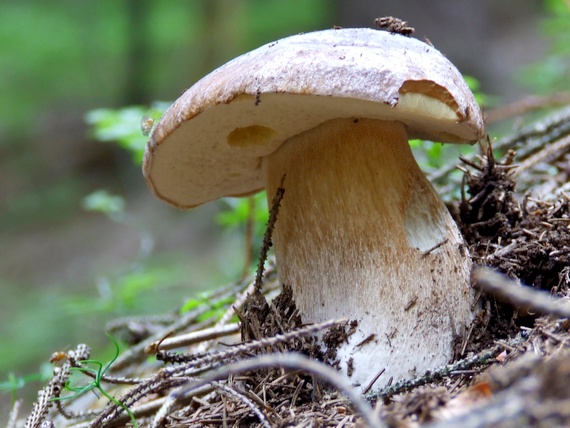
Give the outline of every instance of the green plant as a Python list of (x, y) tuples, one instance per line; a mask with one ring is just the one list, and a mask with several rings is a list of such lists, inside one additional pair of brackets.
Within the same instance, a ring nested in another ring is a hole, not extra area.
[[(133, 161), (137, 164), (141, 164), (147, 139), (145, 135), (151, 126), (167, 108), (168, 103), (155, 102), (150, 109), (142, 106), (132, 106), (116, 109), (99, 109), (88, 112), (85, 117), (87, 122), (91, 127), (91, 134), (97, 141), (115, 143), (131, 153)], [(234, 230), (252, 224), (250, 248), (259, 248), (268, 217), (267, 203), (264, 191), (249, 198), (224, 198), (220, 200), (219, 204), (223, 210), (216, 216), (217, 223), (227, 230)], [(82, 205), (86, 210), (103, 213), (113, 220), (124, 223), (128, 223), (124, 210), (125, 206), (124, 199), (120, 196), (111, 194), (104, 190), (100, 189), (83, 198)]]
[(111, 142), (116, 144), (130, 152), (135, 163), (141, 164), (147, 139), (142, 129), (146, 124), (152, 126), (152, 122), (160, 117), (168, 107), (169, 103), (161, 102), (154, 102), (150, 108), (139, 106), (130, 106), (117, 109), (113, 109), (103, 108), (89, 111), (85, 116), (85, 120), (91, 127), (91, 134), (97, 140), (103, 142)]
[(547, 15), (540, 23), (538, 30), (540, 35), (546, 39), (549, 44), (546, 56), (539, 61), (523, 68), (519, 75), (521, 82), (539, 93), (546, 94), (558, 91), (568, 90), (568, 77), (570, 73), (570, 0), (545, 0), (543, 4)]
[(17, 399), (16, 395), (17, 391), (23, 388), (27, 385), (34, 382), (43, 382), (47, 380), (51, 377), (50, 368), (46, 364), (47, 370), (43, 370), (39, 373), (34, 373), (24, 376), (18, 376), (12, 372), (7, 374), (7, 380), (0, 383), (0, 393), (10, 393), (12, 397), (12, 403)]
[(87, 211), (103, 213), (104, 214), (114, 221), (121, 222), (125, 222), (125, 202), (123, 196), (113, 195), (108, 192), (108, 191), (100, 189), (84, 197), (81, 203), (82, 207)]
[(268, 219), (269, 219), (269, 212), (267, 203), (266, 192), (263, 191), (247, 198), (223, 198), (218, 202), (222, 207), (222, 211), (217, 214), (215, 221), (227, 230), (232, 230), (241, 229), (244, 233), (247, 242), (246, 247), (247, 254), (244, 269), (244, 273), (255, 263), (256, 257), (252, 257), (251, 253), (260, 248)]
[(198, 294), (196, 297), (186, 300), (180, 310), (181, 314), (206, 305), (210, 308), (200, 315), (197, 319), (199, 322), (214, 318), (219, 319), (227, 310), (230, 305), (235, 302), (235, 296), (229, 296), (223, 299), (212, 301), (211, 293), (204, 292)]
[[(474, 147), (469, 145), (444, 145), (437, 142), (419, 140), (410, 140), (410, 145), (419, 164), (423, 170), (434, 170), (448, 164), (453, 160), (458, 159), (459, 155), (466, 155), (474, 152)], [(467, 84), (473, 93), (479, 105), (488, 106), (495, 104), (497, 100), (492, 96), (483, 92), (479, 81), (474, 76), (465, 75), (464, 78)]]
[[(116, 405), (124, 409), (129, 416), (134, 427), (139, 427), (131, 410), (123, 403), (114, 397), (108, 392), (104, 388), (101, 383), (105, 375), (108, 371), (119, 355), (119, 345), (111, 335), (107, 333), (107, 335), (114, 345), (115, 349), (115, 353), (112, 359), (104, 366), (100, 361), (89, 359), (80, 361), (81, 367), (71, 367), (71, 371), (73, 371), (87, 374), (92, 380), (92, 381), (82, 386), (72, 386), (71, 381), (67, 381), (64, 389), (73, 392), (73, 395), (54, 398), (53, 400), (70, 400), (91, 391), (97, 390), (110, 401)], [(87, 365), (92, 365), (96, 368), (85, 366)]]

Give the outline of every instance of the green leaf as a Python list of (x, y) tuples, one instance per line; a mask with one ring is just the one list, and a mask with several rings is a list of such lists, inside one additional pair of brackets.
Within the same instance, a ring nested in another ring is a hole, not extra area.
[(85, 120), (91, 127), (91, 134), (97, 141), (115, 143), (132, 153), (134, 163), (141, 164), (146, 146), (147, 138), (141, 128), (144, 122), (152, 123), (157, 121), (167, 108), (170, 103), (158, 102), (154, 102), (150, 109), (142, 106), (130, 106), (118, 109), (98, 109), (90, 111), (85, 115)]
[(82, 206), (86, 211), (98, 212), (106, 214), (115, 214), (124, 212), (125, 204), (123, 197), (111, 194), (105, 190), (98, 190), (86, 196), (82, 201)]

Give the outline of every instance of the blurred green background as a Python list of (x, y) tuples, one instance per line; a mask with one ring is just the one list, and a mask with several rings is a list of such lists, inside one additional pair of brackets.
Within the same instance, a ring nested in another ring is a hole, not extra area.
[[(104, 324), (119, 316), (173, 312), (196, 293), (240, 278), (246, 252), (243, 234), (243, 222), (216, 216), (236, 204), (232, 199), (212, 203), (189, 212), (179, 212), (154, 199), (147, 190), (132, 152), (109, 142), (123, 138), (127, 143), (144, 139), (138, 127), (143, 114), (153, 105), (160, 109), (206, 73), (243, 52), (287, 35), (332, 27), (371, 27), (375, 17), (393, 15), (408, 20), (421, 40), (425, 35), (465, 73), (478, 79), (481, 88), (497, 104), (514, 100), (529, 92), (567, 90), (570, 13), (567, 0), (519, 0), (393, 1), (289, 0), (53, 0), (1, 0), (0, 5), (0, 251), (0, 390), (0, 412), (5, 413), (14, 394), (4, 392), (28, 374), (40, 373), (51, 353), (86, 341), (95, 348), (105, 346)], [(106, 121), (123, 126), (109, 131), (91, 125)], [(111, 113), (100, 108), (117, 109), (136, 106)]]

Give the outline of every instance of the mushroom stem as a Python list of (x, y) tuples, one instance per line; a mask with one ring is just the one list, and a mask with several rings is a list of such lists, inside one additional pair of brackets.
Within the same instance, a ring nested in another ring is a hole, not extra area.
[(358, 321), (357, 330), (336, 351), (342, 370), (350, 374), (352, 383), (364, 386), (382, 370), (387, 369), (373, 387), (385, 385), (391, 377), (397, 380), (448, 362), (452, 356), (454, 338), (472, 318), (473, 294), (469, 286), (471, 261), (462, 245), (462, 239), (449, 213), (416, 163), (408, 144), (405, 126), (401, 122), (347, 118), (331, 120), (288, 140), (276, 151), (263, 160), (269, 199), (275, 193), (282, 177), (286, 173), (285, 192), (273, 237), (281, 284), (290, 284), (304, 322), (317, 322), (344, 317)]

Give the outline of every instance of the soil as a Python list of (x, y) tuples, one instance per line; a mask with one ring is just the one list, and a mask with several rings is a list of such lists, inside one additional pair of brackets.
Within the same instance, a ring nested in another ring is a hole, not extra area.
[[(355, 325), (305, 326), (296, 309), (290, 288), (286, 284), (275, 298), (276, 279), (274, 267), (269, 259), (264, 285), (244, 284), (228, 314), (238, 314), (241, 338), (233, 338), (221, 330), (223, 324), (231, 324), (229, 316), (220, 321), (199, 322), (200, 309), (185, 317), (145, 330), (158, 333), (143, 337), (104, 374), (103, 383), (123, 404), (108, 401), (81, 403), (73, 409), (62, 402), (49, 400), (61, 395), (72, 368), (82, 367), (87, 350), (83, 347), (58, 355), (53, 380), (41, 392), (26, 426), (131, 426), (130, 411), (140, 426), (189, 427), (218, 426), (250, 427), (255, 426), (381, 426), (400, 427), (432, 425), (441, 427), (516, 426), (570, 426), (570, 363), (568, 358), (570, 323), (567, 319), (547, 315), (539, 317), (531, 310), (482, 292), (478, 296), (479, 311), (471, 327), (457, 342), (455, 359), (448, 365), (349, 401), (346, 388), (333, 377), (300, 365), (298, 370), (285, 370), (277, 365), (268, 369), (251, 367), (220, 377), (216, 374), (239, 363), (275, 353), (294, 352), (335, 367), (335, 350), (350, 334)], [(570, 269), (570, 198), (563, 192), (552, 192), (541, 199), (533, 196), (528, 187), (521, 192), (514, 177), (518, 162), (527, 160), (540, 151), (540, 147), (519, 160), (515, 152), (507, 148), (504, 155), (497, 158), (489, 148), (476, 158), (463, 160), (464, 184), (462, 200), (450, 203), (450, 210), (462, 232), (475, 266), (490, 266), (521, 284), (549, 293), (563, 302), (569, 297)], [(220, 332), (215, 343), (211, 337), (169, 351), (167, 333), (204, 332), (209, 329)], [(564, 151), (548, 160), (552, 172), (546, 180), (569, 181), (570, 163)], [(543, 171), (538, 163), (519, 179), (533, 183), (532, 171)], [(147, 362), (144, 348), (156, 353), (159, 362)], [(541, 136), (546, 151), (549, 143), (546, 135)], [(89, 406), (101, 409), (93, 413), (86, 410)], [(545, 181), (542, 174), (536, 181), (537, 186)], [(222, 290), (212, 300), (225, 297)], [(237, 294), (234, 284), (229, 292)], [(114, 391), (114, 384), (123, 385)]]

